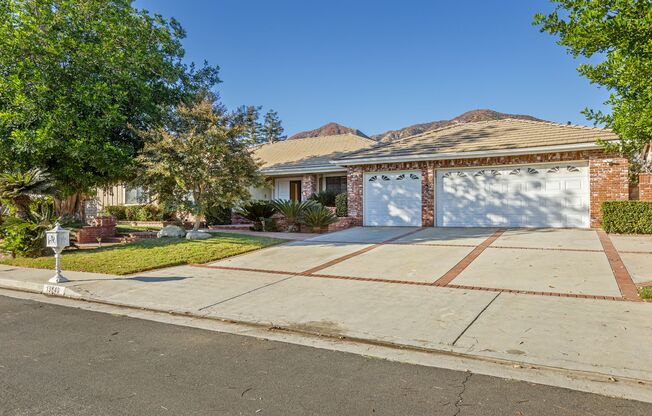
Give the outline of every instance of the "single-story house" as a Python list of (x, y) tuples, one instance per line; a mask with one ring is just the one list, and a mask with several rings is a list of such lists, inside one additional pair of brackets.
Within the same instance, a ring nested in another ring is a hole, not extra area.
[(344, 135), (301, 139), (263, 145), (254, 152), (262, 164), (261, 170), (270, 180), (269, 190), (258, 190), (254, 197), (265, 199), (304, 199), (313, 193), (325, 189), (348, 192), (348, 213), (354, 224), (371, 226), (550, 227), (596, 227), (600, 225), (601, 203), (605, 200), (629, 200), (628, 160), (618, 155), (606, 154), (595, 140), (616, 140), (617, 136), (608, 130), (547, 122), (512, 119), (462, 123), (387, 143), (378, 143), (355, 135)]
[[(324, 190), (348, 193), (348, 214), (353, 224), (371, 226), (548, 227), (596, 227), (600, 226), (601, 204), (605, 200), (629, 200), (628, 160), (620, 155), (607, 154), (595, 140), (617, 140), (617, 136), (609, 130), (548, 122), (513, 119), (461, 123), (394, 141), (380, 143), (360, 135), (346, 134), (281, 141), (256, 147), (253, 153), (267, 179), (267, 186), (251, 190), (253, 199), (287, 199), (304, 200), (314, 193)], [(121, 187), (98, 192), (97, 205), (144, 203), (147, 198), (139, 188)]]

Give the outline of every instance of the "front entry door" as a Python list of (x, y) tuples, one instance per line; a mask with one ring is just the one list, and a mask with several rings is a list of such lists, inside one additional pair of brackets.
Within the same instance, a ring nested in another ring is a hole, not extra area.
[(290, 181), (290, 199), (293, 200), (297, 201), (301, 200), (301, 181)]

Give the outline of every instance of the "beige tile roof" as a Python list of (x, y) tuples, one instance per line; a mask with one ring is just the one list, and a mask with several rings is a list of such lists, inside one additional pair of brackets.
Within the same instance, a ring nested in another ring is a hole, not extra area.
[(329, 162), (333, 160), (354, 151), (370, 147), (376, 143), (376, 141), (351, 134), (338, 135), (289, 140), (259, 146), (253, 150), (254, 156), (261, 164), (261, 172), (266, 173), (283, 173), (283, 171), (318, 170), (323, 168), (327, 170), (337, 167)]
[(480, 152), (485, 151), (519, 149), (551, 146), (593, 143), (598, 139), (612, 140), (618, 138), (613, 132), (603, 129), (536, 121), (513, 119), (498, 120), (463, 123), (409, 137), (389, 143), (379, 144), (371, 148), (355, 152), (339, 159), (349, 160), (373, 158), (414, 157), (437, 154), (454, 154), (466, 152)]

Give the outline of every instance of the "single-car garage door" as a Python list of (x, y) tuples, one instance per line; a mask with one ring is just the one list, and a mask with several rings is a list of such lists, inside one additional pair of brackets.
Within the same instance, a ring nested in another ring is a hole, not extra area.
[(518, 227), (589, 227), (589, 191), (588, 168), (587, 164), (567, 163), (556, 165), (530, 165), (488, 168), (441, 170), (437, 172), (437, 191), (436, 195), (437, 215), (438, 226), (483, 227), (501, 226)]
[(364, 188), (363, 192), (364, 198), (364, 225), (369, 226), (421, 226), (422, 221), (421, 186), (421, 171), (407, 171), (405, 172), (382, 172), (368, 173), (364, 175)]

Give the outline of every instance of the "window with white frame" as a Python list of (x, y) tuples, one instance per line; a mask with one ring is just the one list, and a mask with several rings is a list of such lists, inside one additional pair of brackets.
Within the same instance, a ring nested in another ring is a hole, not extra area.
[(149, 202), (149, 197), (145, 190), (141, 187), (133, 187), (125, 186), (125, 205), (145, 204)]

